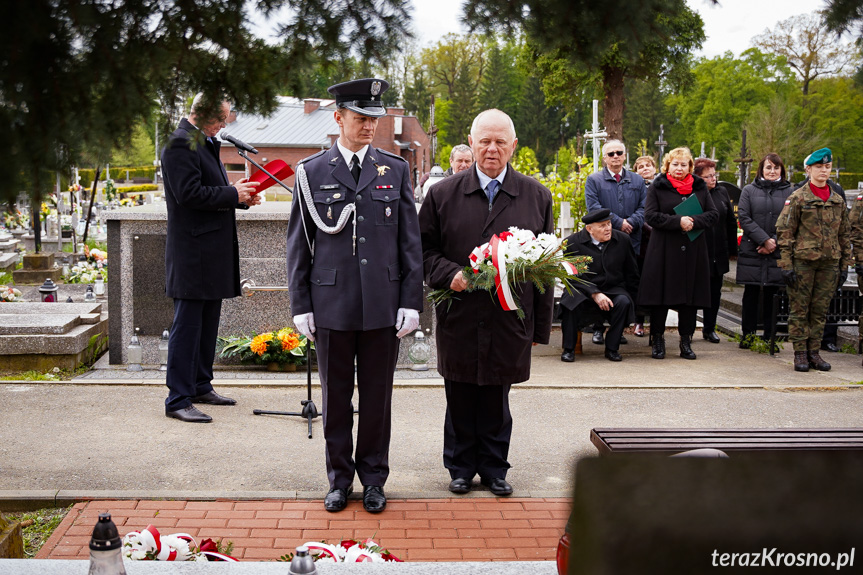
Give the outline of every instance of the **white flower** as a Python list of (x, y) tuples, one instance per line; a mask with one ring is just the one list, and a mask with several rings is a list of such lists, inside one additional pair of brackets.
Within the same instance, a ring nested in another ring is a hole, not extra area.
[(195, 556), (194, 561), (197, 562), (208, 562), (209, 560), (207, 556), (202, 553), (199, 553)]

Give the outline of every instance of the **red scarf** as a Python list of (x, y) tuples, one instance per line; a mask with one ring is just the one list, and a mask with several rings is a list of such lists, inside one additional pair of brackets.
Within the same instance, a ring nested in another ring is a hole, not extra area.
[(688, 195), (692, 193), (694, 180), (692, 174), (687, 174), (683, 180), (679, 180), (670, 176), (670, 174), (667, 178), (672, 185), (680, 195)]
[(831, 193), (829, 186), (828, 184), (823, 187), (816, 187), (810, 180), (809, 186), (814, 195), (823, 201), (827, 201)]

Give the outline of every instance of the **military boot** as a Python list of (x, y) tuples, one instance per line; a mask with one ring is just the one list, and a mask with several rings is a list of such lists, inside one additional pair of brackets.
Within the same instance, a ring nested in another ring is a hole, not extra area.
[(651, 340), (652, 352), (651, 356), (655, 359), (665, 359), (665, 342), (663, 334), (651, 334), (650, 339)]
[(818, 350), (811, 350), (807, 352), (808, 354), (808, 363), (811, 368), (816, 369), (820, 371), (829, 371), (832, 366), (821, 358)]
[(680, 357), (690, 360), (696, 360), (696, 355), (691, 348), (692, 336), (690, 335), (680, 335), (680, 342), (679, 346), (680, 350)]
[(806, 351), (798, 351), (794, 350), (794, 367), (795, 371), (804, 372), (809, 372), (809, 363)]

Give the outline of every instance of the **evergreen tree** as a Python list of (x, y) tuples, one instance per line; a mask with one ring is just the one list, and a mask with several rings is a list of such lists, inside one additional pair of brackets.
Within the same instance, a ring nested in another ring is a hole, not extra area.
[(479, 101), (483, 109), (496, 108), (511, 114), (515, 109), (517, 92), (515, 59), (512, 55), (513, 47), (508, 45), (503, 50), (497, 42), (493, 41), (488, 52), (488, 62), (483, 74), (480, 86)]
[(477, 113), (476, 104), (476, 84), (474, 75), (468, 61), (463, 61), (460, 65), (452, 86), (449, 110), (446, 126), (447, 130), (447, 137), (444, 142), (453, 146), (467, 143), (472, 122)]

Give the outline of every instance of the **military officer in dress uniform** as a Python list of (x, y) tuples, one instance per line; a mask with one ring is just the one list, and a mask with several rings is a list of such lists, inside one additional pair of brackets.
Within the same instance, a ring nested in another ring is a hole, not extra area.
[[(379, 117), (387, 115), (380, 98), (389, 86), (383, 79), (360, 79), (327, 88), (336, 100), (335, 120), (339, 127), (337, 145), (299, 162), (288, 231), (287, 270), (294, 323), (299, 331), (315, 342), (323, 396), (323, 417), (329, 490), (324, 502), (326, 511), (344, 510), (356, 474), (363, 486), (363, 507), (370, 512), (381, 512), (387, 504), (383, 490), (388, 474), (392, 386), (400, 339), (417, 328), (422, 307), (422, 258), (418, 224), (407, 161), (372, 145)], [(359, 414), (356, 453), (352, 444), (354, 371), (356, 362)]]

